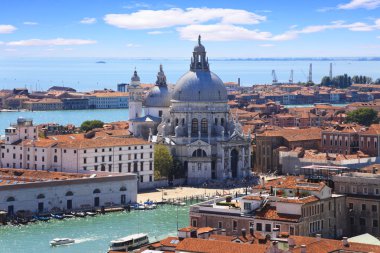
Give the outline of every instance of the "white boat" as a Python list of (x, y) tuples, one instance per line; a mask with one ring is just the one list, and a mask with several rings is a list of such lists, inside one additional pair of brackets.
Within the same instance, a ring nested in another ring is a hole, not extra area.
[(50, 245), (52, 246), (56, 246), (68, 244), (75, 243), (75, 240), (74, 239), (66, 238), (56, 238), (51, 241), (50, 240)]
[(147, 234), (145, 234), (139, 233), (141, 234), (137, 234), (131, 235), (126, 237), (111, 241), (110, 244), (109, 250), (118, 251), (128, 251), (134, 249), (136, 249), (148, 244), (149, 240)]

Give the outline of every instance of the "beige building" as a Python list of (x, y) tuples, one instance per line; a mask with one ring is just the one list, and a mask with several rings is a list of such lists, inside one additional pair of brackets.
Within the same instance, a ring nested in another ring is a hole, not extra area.
[(20, 211), (36, 213), (45, 213), (53, 210), (56, 212), (60, 211), (81, 210), (89, 210), (103, 206), (121, 206), (137, 200), (137, 184), (136, 175), (131, 173), (102, 173), (98, 172), (68, 173), (27, 170), (13, 169), (6, 169), (0, 168), (0, 210), (6, 210), (10, 217)]
[(347, 195), (346, 200), (346, 205), (345, 209), (348, 210), (348, 217), (347, 221), (350, 235), (356, 235), (365, 233), (369, 233), (377, 237), (380, 236), (379, 222), (380, 220), (380, 180), (379, 165), (372, 165), (369, 170), (358, 172), (352, 172), (340, 174), (333, 177), (335, 192)]
[(290, 235), (313, 236), (320, 233), (323, 237), (330, 238), (339, 238), (345, 234), (346, 211), (345, 210), (345, 195), (340, 195), (332, 194), (331, 189), (323, 183), (310, 183), (299, 177), (285, 177), (266, 182), (262, 182), (256, 189), (260, 193), (236, 198), (230, 201), (226, 199), (213, 200), (192, 206), (190, 210), (191, 226), (207, 226), (225, 230), (226, 235), (238, 235), (243, 228), (247, 231), (259, 232), (265, 235), (271, 236), (274, 228), (278, 229), (280, 233), (285, 233)]
[(37, 126), (34, 126), (32, 120), (24, 119), (19, 118), (18, 122), (5, 130), (5, 140), (0, 149), (0, 166), (7, 168), (15, 168), (41, 170), (65, 172), (96, 171), (102, 171), (122, 173), (136, 173), (139, 181), (139, 188), (147, 188), (154, 181), (153, 146), (155, 144), (136, 138), (128, 138), (108, 136), (107, 134), (100, 136), (92, 136), (81, 134), (57, 135), (50, 136), (46, 138), (39, 138), (38, 133)]

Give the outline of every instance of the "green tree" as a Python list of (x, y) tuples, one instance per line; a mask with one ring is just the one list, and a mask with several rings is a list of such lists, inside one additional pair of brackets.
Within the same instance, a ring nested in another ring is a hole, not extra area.
[(379, 121), (379, 119), (377, 115), (377, 111), (373, 109), (369, 108), (359, 108), (359, 109), (348, 112), (347, 115), (346, 121), (348, 122), (357, 123), (363, 125), (368, 126)]
[(155, 176), (163, 177), (167, 178), (170, 174), (173, 166), (173, 159), (170, 153), (168, 148), (165, 145), (161, 144), (156, 144), (154, 150), (154, 164)]
[(324, 86), (332, 86), (332, 81), (329, 76), (324, 76), (321, 81), (321, 85)]
[(99, 120), (87, 120), (82, 123), (80, 127), (81, 131), (87, 132), (88, 131), (92, 130), (96, 128), (102, 128), (104, 124), (105, 123)]
[(377, 78), (374, 83), (376, 84), (380, 84), (380, 78)]

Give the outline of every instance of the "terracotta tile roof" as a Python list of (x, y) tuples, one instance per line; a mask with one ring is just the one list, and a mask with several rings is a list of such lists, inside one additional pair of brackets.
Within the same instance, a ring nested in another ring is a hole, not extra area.
[(305, 204), (319, 201), (319, 198), (313, 195), (302, 198), (286, 198), (278, 197), (277, 200), (279, 202), (290, 203), (301, 204)]
[(177, 231), (184, 232), (189, 232), (193, 231), (197, 229), (196, 227), (189, 226), (187, 227), (181, 228)]
[(369, 128), (365, 128), (367, 129), (360, 134), (364, 135), (380, 135), (380, 124), (372, 124)]
[[(294, 176), (284, 176), (286, 177), (281, 177), (271, 180), (266, 181), (265, 183), (265, 187), (263, 187), (267, 190), (270, 190), (271, 188), (284, 189), (298, 189), (308, 191), (318, 191), (318, 192), (322, 190), (322, 188), (326, 186), (324, 182), (314, 183), (308, 182), (304, 179), (300, 177)], [(254, 188), (258, 189), (262, 189), (262, 185), (256, 185)]]
[(261, 200), (264, 198), (260, 196), (250, 195), (248, 196), (246, 196), (241, 199), (248, 200)]
[(150, 144), (150, 142), (137, 138), (119, 138), (99, 137), (101, 138), (85, 139), (58, 143), (58, 147), (65, 148), (72, 148), (83, 149), (87, 148), (108, 147), (130, 146), (132, 145), (145, 145)]
[(208, 233), (214, 231), (214, 228), (210, 227), (202, 227), (197, 229), (197, 234), (200, 235), (198, 234)]
[[(171, 247), (176, 247), (178, 244), (179, 238), (177, 237), (168, 237), (164, 239), (159, 242), (160, 246)], [(176, 243), (173, 243), (174, 242)]]
[(299, 141), (316, 140), (320, 140), (321, 138), (321, 128), (312, 127), (310, 128), (299, 129), (297, 128), (281, 128), (274, 130), (267, 130), (263, 133), (262, 134), (258, 134), (258, 136), (267, 136), (278, 137), (282, 137), (288, 141)]
[(255, 219), (274, 220), (279, 221), (294, 222), (298, 222), (301, 217), (301, 215), (286, 214), (280, 213), (277, 212), (276, 207), (268, 206), (268, 205), (260, 211), (256, 212), (255, 215)]
[(267, 245), (261, 245), (257, 244), (253, 245), (247, 244), (240, 244), (232, 242), (212, 240), (208, 240), (195, 238), (186, 238), (177, 246), (176, 251), (192, 252), (203, 253), (222, 253), (220, 252), (227, 253), (262, 253), (267, 251)]
[(368, 244), (360, 243), (349, 242), (348, 246), (344, 246), (342, 241), (338, 240), (326, 239), (323, 238), (319, 239), (311, 237), (295, 236), (290, 236), (295, 241), (296, 246), (291, 252), (297, 253), (301, 252), (301, 245), (306, 245), (307, 252), (320, 253), (324, 253), (335, 252), (339, 250), (345, 250), (345, 252), (354, 252), (367, 253), (371, 252), (376, 253), (380, 253), (380, 246), (372, 245)]
[(236, 238), (233, 236), (221, 235), (215, 234), (211, 234), (209, 238), (209, 240), (227, 241), (231, 241)]

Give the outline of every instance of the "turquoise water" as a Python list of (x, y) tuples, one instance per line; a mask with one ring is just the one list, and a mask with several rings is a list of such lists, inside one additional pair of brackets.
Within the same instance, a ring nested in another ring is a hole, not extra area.
[(117, 121), (128, 120), (128, 109), (108, 109), (100, 110), (102, 109), (96, 110), (76, 110), (50, 111), (18, 112), (0, 112), (0, 133), (3, 134), (5, 128), (9, 126), (12, 123), (16, 123), (18, 117), (32, 118), (35, 124), (46, 123), (52, 122), (62, 124), (73, 124), (79, 126), (83, 121), (96, 119), (101, 120), (104, 122), (112, 122)]
[[(169, 235), (176, 235), (177, 227), (177, 209), (178, 207), (178, 223), (180, 228), (189, 225), (189, 206), (177, 207), (177, 206), (163, 205), (154, 210), (110, 213), (105, 215), (99, 215), (95, 217), (77, 218), (62, 220), (54, 220), (23, 226), (0, 226), (0, 253), (43, 253), (47, 252), (62, 253), (102, 253), (106, 252), (110, 241), (122, 237), (139, 232), (148, 234), (151, 242)], [(49, 241), (58, 237), (67, 237), (76, 239), (77, 243), (56, 247), (50, 247)]]
[[(106, 88), (116, 89), (116, 83), (129, 82), (134, 68), (137, 68), (142, 83), (151, 83), (155, 82), (159, 66), (162, 62), (169, 83), (175, 83), (179, 77), (189, 70), (191, 52), (190, 48), (188, 59), (134, 59), (112, 58), (105, 59), (89, 58), (0, 58), (0, 88), (26, 87), (33, 90), (45, 90), (54, 85), (61, 85), (70, 86), (78, 90), (83, 91)], [(319, 82), (322, 77), (329, 74), (329, 61), (315, 60), (290, 60), (286, 61), (276, 60), (258, 60), (254, 61), (240, 60), (212, 59), (212, 49), (209, 49), (209, 61), (211, 70), (217, 74), (224, 81), (236, 81), (240, 76), (242, 85), (246, 86), (256, 84), (271, 83), (272, 79), (271, 72), (274, 69), (280, 82), (288, 82), (290, 74), (290, 69), (294, 69), (294, 82), (307, 81), (309, 63), (313, 63), (313, 82)], [(333, 74), (338, 75), (346, 73), (350, 75), (366, 75), (375, 79), (380, 77), (380, 61), (368, 61), (334, 60), (333, 65)], [(105, 60), (107, 64), (95, 64), (100, 60)]]

